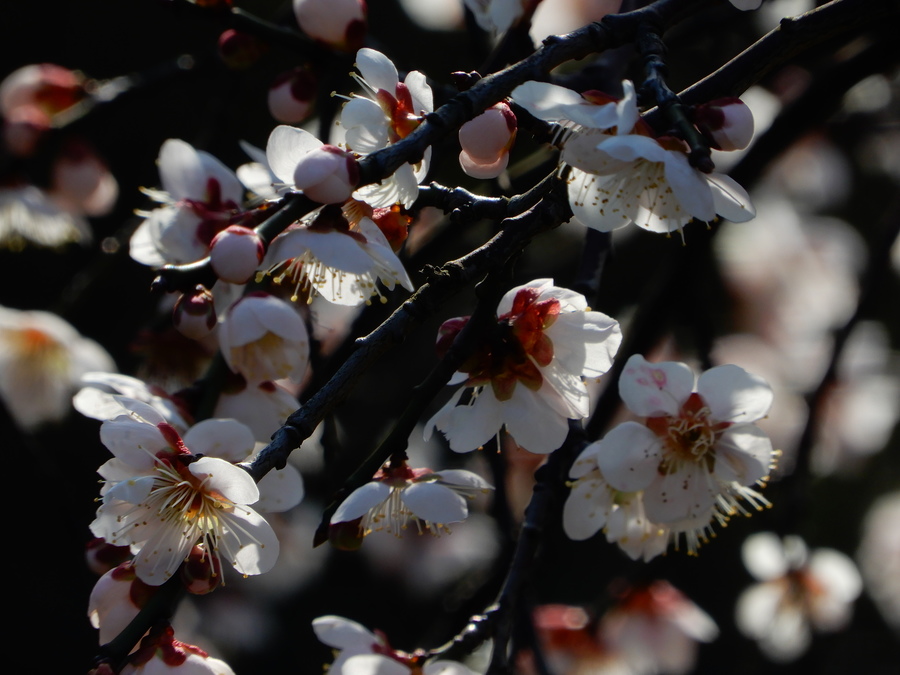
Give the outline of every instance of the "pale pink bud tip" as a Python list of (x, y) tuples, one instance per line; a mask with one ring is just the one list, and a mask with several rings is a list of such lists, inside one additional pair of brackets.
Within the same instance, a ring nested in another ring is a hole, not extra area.
[(695, 109), (694, 118), (695, 124), (711, 144), (718, 149), (730, 151), (743, 149), (748, 146), (753, 137), (754, 127), (752, 112), (740, 99), (731, 97), (716, 100), (699, 106)]
[(265, 253), (265, 244), (259, 235), (252, 229), (237, 225), (230, 225), (214, 237), (210, 245), (210, 263), (217, 276), (228, 283), (241, 284), (246, 283), (253, 276)]
[(173, 322), (177, 330), (187, 337), (198, 340), (208, 336), (215, 326), (217, 318), (214, 306), (212, 293), (200, 284), (195, 289), (193, 294), (183, 294), (176, 303), (173, 312)]
[(351, 154), (335, 146), (324, 145), (307, 153), (298, 163), (294, 172), (294, 181), (296, 188), (303, 191), (306, 196), (315, 201), (326, 204), (344, 202), (350, 197), (358, 181), (359, 175), (357, 163)]
[(366, 30), (367, 7), (364, 0), (293, 0), (294, 13), (299, 26), (307, 35), (333, 48), (348, 51), (355, 51), (362, 45)]
[(268, 95), (268, 105), (271, 115), (277, 120), (284, 123), (293, 124), (299, 123), (310, 114), (316, 91), (316, 81), (313, 73), (304, 68), (297, 68), (279, 76), (270, 88)]
[(460, 157), (460, 165), (468, 175), (478, 178), (492, 178), (497, 176), (506, 168), (508, 161), (508, 153), (514, 142), (518, 121), (509, 106), (502, 102), (493, 106), (461, 127), (459, 131), (459, 139), (462, 150)]

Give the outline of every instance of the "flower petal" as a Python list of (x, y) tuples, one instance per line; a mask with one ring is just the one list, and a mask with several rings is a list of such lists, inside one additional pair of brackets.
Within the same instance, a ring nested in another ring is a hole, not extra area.
[(340, 505), (330, 520), (332, 524), (352, 521), (363, 516), (371, 509), (385, 501), (391, 493), (391, 489), (387, 484), (377, 481), (372, 481), (353, 491)]
[(412, 511), (415, 516), (432, 523), (443, 524), (459, 522), (465, 519), (468, 514), (468, 508), (465, 498), (448, 487), (435, 482), (422, 482), (413, 484), (401, 491), (401, 499)]
[(629, 357), (619, 381), (619, 393), (626, 406), (635, 414), (646, 417), (663, 415), (676, 416), (684, 403), (693, 391), (694, 374), (686, 364), (675, 362), (649, 363), (639, 353)]
[(714, 421), (741, 423), (755, 422), (765, 416), (771, 406), (774, 396), (772, 389), (762, 378), (751, 374), (736, 365), (730, 364), (710, 369), (701, 375), (697, 384), (697, 390), (710, 409), (710, 418)]
[(633, 492), (647, 487), (656, 476), (661, 457), (662, 447), (659, 438), (644, 425), (633, 422), (625, 422), (615, 427), (599, 441), (596, 451), (596, 462), (605, 479), (616, 489), (627, 492)]

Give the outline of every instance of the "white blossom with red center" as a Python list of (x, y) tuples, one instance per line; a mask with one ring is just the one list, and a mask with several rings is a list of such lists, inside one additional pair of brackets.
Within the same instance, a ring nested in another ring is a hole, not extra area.
[(739, 596), (736, 607), (736, 622), (739, 629), (746, 636), (757, 641), (763, 652), (772, 660), (782, 662), (794, 660), (804, 653), (810, 645), (813, 631), (832, 632), (842, 628), (850, 622), (854, 602), (862, 590), (862, 579), (855, 565), (849, 557), (838, 551), (826, 548), (808, 550), (803, 540), (795, 536), (780, 538), (772, 532), (762, 532), (749, 536), (742, 547), (742, 555), (746, 568), (760, 582), (747, 589)]
[[(340, 124), (345, 130), (345, 141), (349, 149), (360, 155), (370, 154), (406, 137), (419, 126), (425, 115), (434, 111), (433, 94), (424, 74), (418, 71), (411, 71), (401, 83), (396, 67), (385, 55), (372, 49), (364, 48), (357, 53), (356, 66), (360, 74), (356, 79), (365, 90), (366, 96), (352, 96), (344, 106), (340, 118)], [(354, 197), (376, 208), (391, 206), (398, 202), (408, 209), (418, 196), (418, 185), (426, 176), (429, 164), (430, 147), (422, 160), (414, 164), (403, 164), (394, 174), (377, 184), (365, 186), (357, 190)]]
[(476, 474), (463, 470), (446, 470), (438, 472), (423, 468), (413, 469), (403, 462), (396, 466), (390, 465), (379, 470), (372, 481), (355, 490), (340, 505), (330, 520), (332, 525), (360, 520), (359, 529), (364, 536), (374, 531), (386, 531), (399, 537), (412, 521), (422, 533), (425, 529), (436, 535), (447, 530), (446, 524), (464, 521), (468, 514), (468, 500), (494, 489)]
[(121, 675), (168, 675), (182, 673), (186, 675), (234, 675), (234, 672), (226, 662), (209, 656), (207, 652), (200, 648), (174, 639), (174, 631), (169, 625), (162, 628), (154, 628), (142, 640), (139, 648), (129, 656), (128, 662), (121, 671)]
[(391, 647), (385, 635), (379, 631), (372, 632), (357, 622), (336, 615), (328, 615), (314, 619), (312, 625), (318, 639), (325, 644), (339, 651), (335, 660), (327, 669), (333, 675), (477, 675), (474, 671), (455, 661), (441, 660), (426, 662), (426, 654), (422, 652), (407, 653)]
[(698, 643), (710, 642), (718, 636), (719, 630), (713, 619), (686, 596), (666, 581), (656, 581), (649, 584), (630, 587), (620, 593), (616, 603), (600, 620), (599, 633), (602, 642), (624, 657), (625, 661), (638, 673), (663, 673), (678, 675), (691, 672), (695, 664)]
[(752, 219), (756, 213), (745, 190), (728, 176), (716, 173), (705, 174), (689, 165), (687, 145), (676, 137), (655, 135), (648, 125), (640, 119), (633, 84), (626, 80), (623, 84), (624, 98), (616, 100), (600, 92), (587, 92), (581, 96), (555, 85), (535, 82), (525, 83), (512, 92), (513, 99), (537, 117), (562, 124), (567, 130), (563, 142), (562, 161), (570, 167), (568, 182), (569, 201), (576, 219), (584, 225), (602, 231), (609, 231), (633, 223), (644, 229), (662, 233), (678, 232), (692, 219), (710, 222), (718, 215), (734, 222), (743, 222)]
[(81, 335), (63, 319), (51, 313), (39, 311), (22, 311), (0, 307), (0, 398), (18, 424), (27, 429), (32, 429), (45, 422), (62, 420), (71, 409), (71, 398), (83, 373), (98, 369), (111, 370), (116, 368), (111, 356), (97, 343)]
[(102, 502), (90, 531), (113, 545), (129, 545), (137, 551), (134, 564), (138, 578), (150, 585), (160, 585), (172, 576), (196, 544), (200, 545), (208, 556), (228, 562), (241, 574), (253, 575), (269, 571), (278, 557), (279, 543), (271, 527), (250, 505), (259, 499), (259, 488), (247, 472), (231, 463), (244, 458), (252, 451), (254, 443), (251, 431), (234, 420), (207, 420), (192, 427), (182, 438), (155, 408), (135, 400), (119, 397), (118, 401), (127, 413), (101, 424), (101, 441), (115, 456), (98, 469), (106, 484), (101, 491)]
[(370, 304), (372, 296), (379, 296), (382, 302), (387, 302), (378, 285), (379, 281), (392, 290), (397, 283), (412, 292), (414, 288), (402, 264), (382, 231), (370, 217), (362, 217), (351, 222), (335, 207), (326, 207), (311, 217), (293, 225), (273, 240), (262, 266), (265, 271), (257, 276), (270, 275), (275, 283), (292, 287), (291, 301), (303, 300), (311, 304), (317, 294), (332, 303), (350, 306)]
[[(589, 396), (582, 377), (599, 377), (608, 370), (621, 341), (621, 333), (618, 322), (599, 312), (590, 311), (583, 295), (553, 285), (551, 279), (540, 279), (508, 291), (499, 303), (496, 329), (463, 364), (449, 384), (465, 384), (426, 425), (426, 437), (434, 426), (445, 434), (453, 451), (467, 452), (484, 445), (505, 426), (520, 445), (531, 452), (548, 453), (560, 446), (568, 433), (568, 419), (582, 419), (589, 414)], [(444, 322), (438, 342), (439, 350), (446, 350), (469, 319), (465, 317)], [(461, 398), (467, 391), (470, 398), (460, 406)]]
[(772, 402), (772, 390), (763, 380), (734, 365), (723, 365), (701, 374), (694, 391), (694, 374), (686, 364), (673, 362), (649, 363), (641, 355), (633, 355), (626, 364), (619, 382), (621, 399), (632, 412), (644, 418), (642, 423), (630, 421), (616, 426), (597, 444), (596, 464), (612, 488), (627, 492), (642, 491), (646, 514), (652, 522), (666, 524), (677, 530), (702, 529), (714, 517), (721, 522), (738, 512), (747, 513), (738, 500), (743, 499), (757, 508), (767, 502), (749, 486), (763, 483), (768, 477), (775, 455), (770, 440), (753, 422), (764, 417)]
[(244, 190), (235, 173), (210, 154), (195, 149), (183, 140), (169, 139), (163, 143), (157, 163), (163, 190), (144, 189), (145, 193), (163, 205), (143, 215), (147, 218), (133, 234), (130, 243), (130, 255), (136, 261), (146, 265), (156, 266), (194, 262), (206, 256), (212, 239), (239, 216)]

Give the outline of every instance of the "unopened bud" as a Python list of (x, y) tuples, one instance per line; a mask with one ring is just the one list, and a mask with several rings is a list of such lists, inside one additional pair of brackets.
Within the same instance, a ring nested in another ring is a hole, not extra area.
[(270, 88), (268, 95), (268, 105), (271, 115), (277, 120), (284, 123), (293, 124), (299, 123), (308, 117), (311, 112), (316, 92), (316, 81), (312, 72), (305, 68), (298, 67), (279, 76)]
[(302, 190), (306, 196), (315, 201), (326, 204), (344, 202), (350, 197), (359, 179), (359, 172), (357, 162), (351, 154), (333, 145), (323, 145), (307, 153), (297, 164), (294, 174), (294, 181), (296, 188)]
[(354, 52), (363, 46), (367, 25), (367, 8), (365, 0), (293, 0), (294, 13), (299, 26), (310, 37), (335, 49), (350, 52)]
[(747, 105), (737, 98), (732, 97), (715, 100), (696, 107), (694, 111), (694, 122), (697, 127), (704, 135), (711, 146), (721, 150), (731, 151), (743, 149), (748, 146), (753, 137), (754, 125), (752, 113)]
[(515, 115), (506, 103), (499, 102), (462, 126), (459, 131), (459, 139), (462, 150), (459, 159), (463, 171), (472, 177), (484, 179), (497, 177), (507, 166), (510, 149), (514, 143), (517, 127), (517, 121)]
[(456, 337), (469, 321), (470, 317), (458, 317), (445, 321), (439, 328), (436, 346), (436, 350), (439, 357), (443, 359)]
[(230, 29), (223, 32), (218, 39), (218, 53), (225, 65), (235, 70), (246, 70), (256, 63), (267, 50), (267, 45), (254, 36), (234, 29)]
[(212, 592), (222, 583), (222, 569), (218, 557), (210, 555), (210, 553), (199, 546), (194, 546), (187, 559), (180, 569), (181, 578), (188, 592), (197, 595), (202, 595)]
[(183, 294), (176, 303), (173, 312), (173, 322), (177, 330), (187, 337), (192, 339), (199, 340), (208, 336), (215, 326), (217, 320), (212, 293), (202, 285), (197, 285), (192, 294)]
[(235, 284), (244, 284), (254, 275), (265, 254), (265, 245), (261, 237), (252, 229), (238, 225), (230, 225), (215, 236), (210, 243), (210, 263), (217, 276), (224, 281)]

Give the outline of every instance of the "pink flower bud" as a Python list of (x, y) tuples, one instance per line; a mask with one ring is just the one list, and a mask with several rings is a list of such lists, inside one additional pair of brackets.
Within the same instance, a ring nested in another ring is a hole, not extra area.
[(114, 206), (119, 193), (118, 184), (106, 165), (85, 142), (75, 141), (67, 144), (60, 156), (55, 160), (52, 169), (52, 183), (51, 194), (58, 203), (70, 211), (91, 216), (100, 216), (108, 214)]
[(224, 281), (236, 284), (244, 284), (253, 276), (265, 253), (265, 245), (261, 237), (252, 229), (238, 225), (230, 225), (215, 236), (212, 240), (210, 246), (210, 263), (217, 276)]
[(310, 37), (333, 48), (349, 52), (354, 52), (362, 47), (367, 25), (367, 8), (365, 0), (293, 0), (294, 13), (299, 26)]
[(230, 29), (221, 34), (218, 41), (218, 53), (223, 62), (230, 68), (237, 70), (246, 70), (257, 62), (267, 50), (267, 45), (252, 35)]
[(199, 340), (209, 335), (216, 324), (217, 320), (212, 293), (201, 285), (196, 285), (193, 295), (183, 294), (176, 303), (173, 312), (173, 322), (177, 330), (188, 338)]
[(343, 202), (350, 197), (359, 179), (358, 167), (353, 155), (333, 145), (324, 145), (310, 151), (299, 160), (294, 172), (294, 183), (297, 189), (302, 190), (306, 196), (315, 201), (326, 204)]
[(743, 149), (748, 146), (753, 137), (754, 123), (751, 110), (738, 98), (730, 97), (715, 100), (699, 106), (694, 110), (694, 123), (714, 148), (730, 151)]
[(316, 91), (316, 81), (312, 72), (305, 68), (296, 68), (280, 75), (269, 89), (268, 100), (268, 105), (271, 115), (278, 121), (291, 124), (301, 122), (310, 114)]
[(459, 131), (459, 139), (462, 150), (460, 157), (460, 164), (464, 172), (475, 178), (495, 178), (507, 167), (509, 150), (513, 145), (517, 128), (517, 119), (507, 104), (502, 102), (496, 104), (462, 126)]
[(222, 572), (220, 560), (217, 556), (212, 556), (200, 546), (194, 546), (187, 559), (180, 569), (181, 578), (187, 591), (192, 594), (199, 595), (208, 594), (217, 588), (222, 582)]

